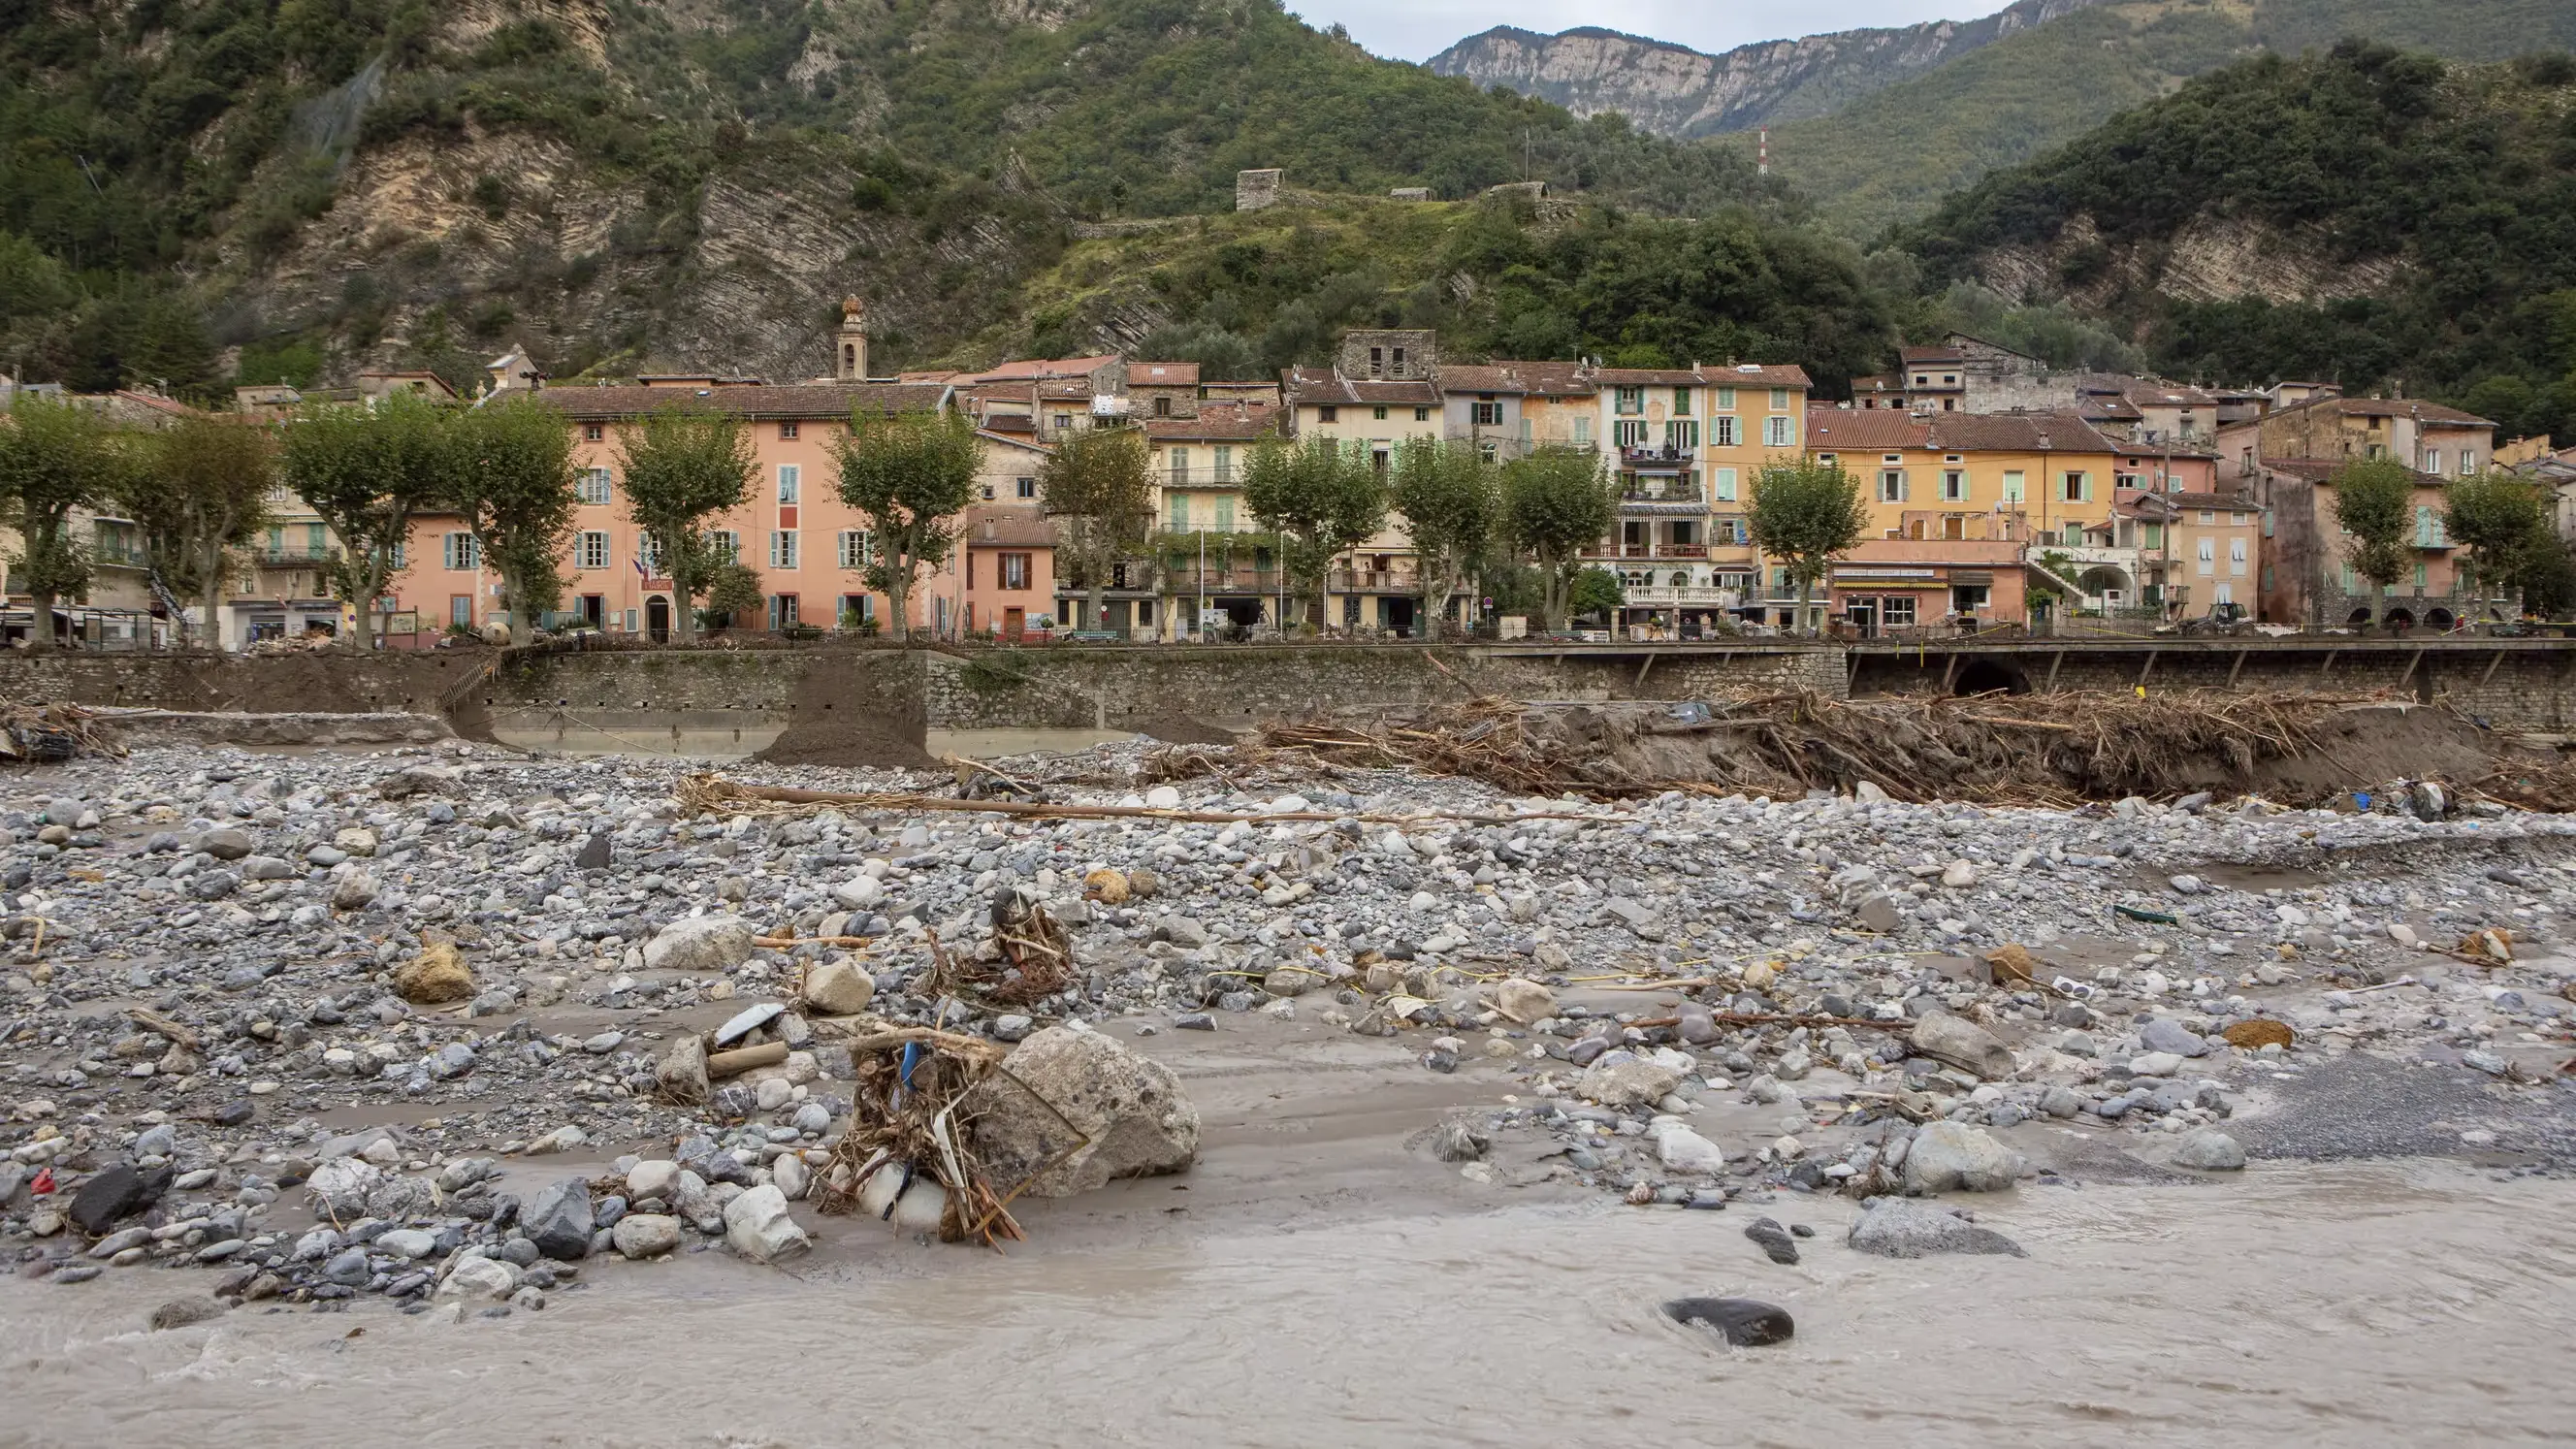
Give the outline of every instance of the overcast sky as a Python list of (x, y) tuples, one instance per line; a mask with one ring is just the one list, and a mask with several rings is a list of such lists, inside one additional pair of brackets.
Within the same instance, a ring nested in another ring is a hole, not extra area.
[(1574, 5), (1559, 0), (1286, 0), (1289, 8), (1320, 29), (1338, 21), (1373, 54), (1422, 62), (1459, 39), (1502, 23), (1548, 34), (1580, 26), (1599, 26), (1717, 52), (1745, 43), (1856, 28), (1905, 25), (1938, 18), (1968, 19), (2000, 10), (2008, 0), (1814, 0), (1797, 7), (1683, 0), (1596, 0)]

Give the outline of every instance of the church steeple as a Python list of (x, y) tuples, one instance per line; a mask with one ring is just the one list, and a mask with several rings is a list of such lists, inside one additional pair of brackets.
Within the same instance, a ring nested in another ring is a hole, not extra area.
[(849, 382), (865, 381), (867, 377), (868, 346), (862, 301), (855, 293), (845, 296), (842, 304), (843, 318), (838, 331), (835, 374), (838, 380)]

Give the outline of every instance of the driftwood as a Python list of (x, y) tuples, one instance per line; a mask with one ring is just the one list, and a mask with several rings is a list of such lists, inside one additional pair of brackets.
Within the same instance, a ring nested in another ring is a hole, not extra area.
[(160, 1035), (174, 1043), (193, 1052), (200, 1048), (200, 1038), (194, 1030), (154, 1010), (144, 1007), (128, 1008), (127, 1015), (137, 1026)]
[(712, 1054), (707, 1059), (707, 1071), (710, 1078), (731, 1077), (760, 1067), (782, 1063), (789, 1054), (789, 1046), (781, 1040)]
[(1395, 826), (1440, 822), (1503, 824), (1526, 820), (1571, 819), (1607, 824), (1629, 823), (1629, 817), (1593, 812), (1539, 811), (1504, 814), (1433, 812), (1352, 815), (1342, 812), (1204, 811), (1123, 805), (959, 799), (910, 793), (847, 793), (744, 784), (712, 773), (686, 776), (674, 792), (679, 803), (691, 812), (734, 813), (754, 807), (848, 807), (871, 811), (992, 813), (1039, 819), (1147, 819), (1183, 823), (1328, 823), (1344, 819)]

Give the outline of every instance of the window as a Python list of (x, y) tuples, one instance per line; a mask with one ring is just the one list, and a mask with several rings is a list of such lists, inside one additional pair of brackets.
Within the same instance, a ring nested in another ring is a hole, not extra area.
[(1233, 448), (1227, 444), (1214, 447), (1213, 481), (1220, 483), (1228, 483), (1232, 481)]
[(1786, 412), (1790, 407), (1790, 389), (1783, 387), (1775, 387), (1770, 390), (1769, 407), (1772, 412)]
[(1730, 447), (1739, 445), (1738, 419), (1732, 416), (1717, 416), (1710, 420), (1710, 439), (1713, 446)]
[(1614, 420), (1614, 441), (1620, 448), (1636, 448), (1646, 446), (1648, 425), (1641, 420)]
[(2215, 550), (2215, 540), (2208, 537), (2201, 537), (2197, 542), (2197, 573), (2205, 577), (2214, 574)]
[(594, 442), (602, 441), (604, 437), (604, 428), (602, 424), (596, 423), (584, 424), (583, 435), (585, 441)]
[(781, 464), (776, 468), (777, 502), (783, 505), (798, 504), (801, 491), (801, 469), (799, 465)]
[(1318, 407), (1318, 423), (1323, 424), (1335, 424), (1338, 420), (1338, 407), (1329, 405)]
[(582, 471), (577, 477), (576, 491), (580, 502), (592, 505), (608, 505), (612, 500), (612, 486), (610, 470), (604, 468), (591, 468)]
[(794, 420), (782, 420), (778, 425), (778, 435), (781, 440), (795, 441), (799, 435), (799, 423)]
[(1882, 597), (1879, 601), (1881, 625), (1887, 627), (1913, 627), (1917, 621), (1915, 597), (1910, 595)]
[(1471, 404), (1471, 425), (1481, 427), (1500, 426), (1502, 421), (1502, 408), (1499, 401), (1478, 401)]
[(872, 536), (867, 530), (841, 530), (836, 537), (836, 554), (839, 569), (857, 572), (872, 565)]
[(1173, 486), (1184, 486), (1188, 481), (1189, 471), (1188, 467), (1189, 455), (1188, 449), (1179, 447), (1169, 449), (1168, 456), (1171, 478)]
[(770, 567), (782, 570), (790, 570), (798, 568), (798, 532), (793, 530), (781, 530), (771, 532), (769, 555)]
[(399, 571), (408, 567), (407, 541), (397, 541), (392, 545), (389, 556), (389, 563), (392, 569)]
[(472, 623), (472, 596), (467, 594), (452, 594), (449, 599), (451, 624), (470, 627)]
[(1713, 410), (1722, 412), (1731, 411), (1737, 407), (1736, 390), (1732, 387), (1719, 387), (1714, 390)]
[(1951, 590), (1951, 609), (1953, 613), (1974, 613), (1990, 608), (1990, 585), (1952, 585)]
[(2002, 477), (2002, 501), (2016, 504), (2026, 502), (2026, 474), (2020, 470), (2007, 470)]
[(1731, 467), (1713, 468), (1709, 474), (1713, 500), (1733, 503), (1738, 497), (1738, 470)]
[(799, 621), (799, 597), (793, 594), (771, 596), (769, 603), (769, 627), (773, 630), (779, 630), (795, 626)]
[(443, 535), (443, 563), (445, 568), (452, 571), (475, 571), (481, 568), (481, 552), (479, 540), (472, 533), (454, 532)]
[(2414, 576), (2413, 581), (2416, 592), (2420, 595), (2428, 586), (2429, 578), (2428, 565), (2419, 560), (2414, 566)]
[(1051, 426), (1058, 431), (1070, 431), (1074, 424), (1074, 415), (1069, 412), (1056, 412), (1051, 415)]
[(2214, 526), (2216, 519), (2215, 510), (2199, 510), (2198, 519), (2199, 524), (2203, 526)]
[(1032, 555), (1024, 552), (1006, 552), (997, 555), (998, 586), (1005, 591), (1026, 591), (1032, 587)]
[(2143, 548), (2161, 550), (2163, 544), (2163, 524), (2155, 522), (2142, 523)]
[(576, 567), (585, 570), (597, 570), (609, 568), (611, 559), (610, 536), (606, 531), (583, 531), (576, 536)]
[(1219, 495), (1214, 499), (1215, 524), (1216, 532), (1229, 533), (1235, 529), (1235, 499), (1230, 495)]
[(1687, 417), (1691, 415), (1691, 390), (1686, 387), (1676, 387), (1673, 391), (1672, 414), (1677, 417)]
[(1159, 418), (1167, 418), (1171, 416), (1171, 398), (1167, 395), (1158, 395), (1153, 398), (1154, 408), (1154, 415)]
[(2246, 540), (2240, 537), (2229, 540), (2229, 574), (2235, 577), (2244, 577), (2248, 571), (2248, 548)]
[(1401, 347), (1391, 348), (1392, 365), (1398, 376), (1403, 373), (1406, 361), (1405, 349)]
[(843, 594), (840, 599), (839, 622), (843, 627), (858, 627), (873, 623), (875, 617), (874, 596), (866, 594)]
[(1429, 420), (1430, 410), (1427, 406), (1419, 406), (1414, 409), (1414, 420), (1420, 422)]
[(2274, 571), (2272, 566), (2267, 564), (2260, 571), (2260, 587), (2267, 592), (2274, 587)]
[(1796, 444), (1795, 421), (1791, 416), (1775, 415), (1764, 419), (1764, 445), (1771, 447), (1790, 447)]
[(638, 532), (636, 539), (636, 558), (638, 565), (649, 579), (663, 577), (663, 563), (661, 550), (658, 544), (648, 532)]
[(1388, 409), (1384, 406), (1374, 406), (1372, 412), (1373, 420), (1385, 420), (1388, 416)]
[(1593, 445), (1592, 430), (1592, 418), (1577, 415), (1572, 421), (1572, 444), (1578, 448), (1587, 448)]
[(2416, 547), (2447, 547), (2445, 520), (2437, 509), (2428, 505), (2418, 505), (2415, 511), (2416, 521)]
[(1189, 499), (1187, 495), (1175, 492), (1167, 495), (1167, 530), (1173, 532), (1184, 532), (1191, 528)]
[(1967, 500), (1969, 493), (1965, 470), (1944, 470), (1942, 496), (1944, 501), (1959, 502)]
[(1879, 502), (1898, 503), (1907, 501), (1907, 485), (1905, 472), (1900, 469), (1886, 469), (1881, 472), (1879, 482)]
[(1699, 423), (1689, 420), (1676, 420), (1665, 423), (1665, 447), (1672, 450), (1695, 450), (1699, 444)]
[(2244, 512), (2231, 512), (2229, 521), (2231, 526), (2238, 527), (2245, 527), (2248, 521), (2247, 516)]
[(2440, 448), (2427, 448), (2425, 455), (2424, 471), (2430, 474), (2438, 476), (2442, 471), (2441, 452)]
[(707, 537), (711, 554), (718, 562), (733, 562), (740, 558), (741, 549), (739, 532), (731, 530), (716, 530)]
[(2472, 476), (2477, 472), (2477, 465), (2475, 456), (2471, 451), (2464, 449), (2458, 456), (2458, 471), (2461, 476)]
[(1614, 389), (1614, 413), (1621, 415), (1641, 415), (1644, 410), (1644, 389), (1640, 387), (1619, 387)]
[(1369, 352), (1369, 371), (1372, 376), (1382, 375), (1384, 362), (1384, 353), (1381, 347), (1370, 347)]
[(2063, 475), (2062, 500), (2069, 502), (2089, 501), (2092, 497), (2089, 477), (2085, 472), (2069, 471)]

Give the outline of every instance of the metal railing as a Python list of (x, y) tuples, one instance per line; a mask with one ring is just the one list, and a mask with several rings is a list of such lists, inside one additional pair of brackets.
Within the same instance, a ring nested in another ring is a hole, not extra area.
[(1707, 500), (1703, 489), (1696, 487), (1684, 488), (1679, 486), (1660, 490), (1637, 489), (1623, 489), (1619, 497), (1622, 507), (1643, 504), (1661, 504), (1705, 506)]
[(1687, 465), (1695, 459), (1697, 448), (1674, 445), (1624, 445), (1619, 448), (1620, 462), (1625, 466)]
[(1241, 477), (1239, 471), (1230, 464), (1223, 466), (1172, 466), (1162, 470), (1165, 487), (1228, 487), (1240, 485)]
[(274, 565), (300, 565), (336, 562), (340, 556), (340, 549), (326, 545), (292, 544), (262, 545), (251, 552), (256, 563)]

